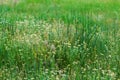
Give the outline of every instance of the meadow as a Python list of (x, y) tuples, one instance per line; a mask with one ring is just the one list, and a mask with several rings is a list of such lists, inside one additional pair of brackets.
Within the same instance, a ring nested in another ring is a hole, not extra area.
[(120, 9), (120, 1), (118, 0), (61, 0), (0, 0), (0, 80), (120, 80), (120, 13), (119, 15)]

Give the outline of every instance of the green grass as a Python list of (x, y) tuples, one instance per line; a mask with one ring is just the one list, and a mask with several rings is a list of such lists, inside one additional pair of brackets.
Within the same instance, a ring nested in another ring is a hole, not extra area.
[(105, 0), (107, 1), (99, 0), (91, 0), (87, 1), (81, 0), (35, 0), (18, 0), (18, 2), (11, 1), (3, 2), (0, 1), (0, 80), (7, 80), (5, 79), (12, 80), (120, 80), (120, 67), (119, 69), (120, 63), (120, 31), (119, 27), (120, 23), (120, 14), (119, 16), (120, 8), (119, 10), (120, 5), (119, 0), (113, 1), (115, 0)]

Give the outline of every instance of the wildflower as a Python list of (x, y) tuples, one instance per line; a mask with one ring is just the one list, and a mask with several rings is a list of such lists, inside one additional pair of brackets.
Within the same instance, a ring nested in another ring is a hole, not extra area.
[(115, 73), (110, 70), (108, 70), (108, 75), (112, 77), (115, 77), (117, 75)]
[(55, 45), (52, 44), (50, 47), (51, 51), (55, 51), (56, 50)]
[(44, 43), (43, 44), (47, 46), (48, 45), (48, 41), (46, 40), (42, 42)]

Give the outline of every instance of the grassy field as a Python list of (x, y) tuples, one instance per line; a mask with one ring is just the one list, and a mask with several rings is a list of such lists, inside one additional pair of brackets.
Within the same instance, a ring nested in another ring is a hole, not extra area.
[(115, 1), (113, 0), (59, 0), (0, 0), (0, 80), (120, 80), (120, 13), (119, 15), (120, 9), (120, 1), (118, 0)]

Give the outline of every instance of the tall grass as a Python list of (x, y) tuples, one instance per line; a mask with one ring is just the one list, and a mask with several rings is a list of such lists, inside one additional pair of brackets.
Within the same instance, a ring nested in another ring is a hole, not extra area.
[(120, 68), (119, 70), (120, 62), (120, 52), (119, 48), (120, 43), (119, 16), (119, 3), (115, 2), (106, 0), (106, 1), (99, 0), (95, 1), (94, 0), (86, 1), (81, 0), (76, 1), (72, 0), (65, 0), (67, 1), (61, 0), (62, 1), (54, 0), (50, 1), (48, 0), (42, 1), (44, 0), (30, 0), (22, 1), (15, 3), (6, 3), (0, 4), (0, 44), (0, 79), (4, 80), (9, 79), (7, 80), (12, 80), (16, 79), (21, 80), (46, 80), (44, 79), (51, 80), (86, 80), (84, 79), (93, 80), (120, 80)]

